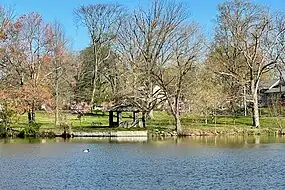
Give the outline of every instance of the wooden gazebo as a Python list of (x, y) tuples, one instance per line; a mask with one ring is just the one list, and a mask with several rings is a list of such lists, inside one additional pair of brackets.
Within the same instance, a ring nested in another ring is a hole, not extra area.
[[(119, 104), (120, 105), (115, 105), (111, 107), (108, 109), (107, 110), (109, 113), (109, 127), (135, 127), (139, 126), (139, 122), (138, 113), (141, 112), (139, 108), (135, 106), (131, 105), (127, 105)], [(122, 112), (132, 112), (132, 122), (127, 122), (122, 121)], [(145, 122), (143, 118), (142, 121), (143, 126), (145, 126)], [(115, 115), (116, 120), (114, 122), (114, 113), (116, 113), (116, 117)]]

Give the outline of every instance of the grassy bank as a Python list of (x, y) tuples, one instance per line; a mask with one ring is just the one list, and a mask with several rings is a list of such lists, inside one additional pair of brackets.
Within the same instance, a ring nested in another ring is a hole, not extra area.
[[(128, 129), (124, 128), (108, 128), (108, 113), (104, 113), (100, 112), (91, 114), (87, 114), (81, 117), (76, 114), (67, 113), (63, 113), (61, 119), (61, 126), (55, 126), (54, 114), (41, 111), (37, 111), (35, 115), (35, 122), (39, 129), (39, 133), (45, 132), (52, 131), (57, 134), (61, 134), (64, 130), (63, 126), (69, 126), (72, 131), (77, 132), (81, 132), (104, 131), (112, 131), (112, 130), (116, 131), (121, 130), (119, 131), (132, 130), (146, 130), (141, 128), (132, 128)], [(31, 128), (36, 128), (29, 124), (27, 118), (27, 113), (22, 115), (18, 115), (12, 118), (11, 123), (10, 121), (9, 127), (15, 130), (19, 131), (28, 130)], [(123, 121), (132, 121), (131, 114), (123, 114)]]
[[(252, 119), (251, 117), (237, 116), (239, 117), (227, 116), (208, 117), (206, 123), (206, 118), (193, 115), (186, 114), (181, 116), (181, 121), (183, 128), (185, 134), (194, 136), (207, 135), (232, 134), (262, 134), (271, 133), (273, 134), (283, 132), (283, 126), (285, 126), (285, 118), (281, 117), (274, 117), (267, 115), (265, 115), (260, 118), (261, 128), (257, 130), (251, 127)], [(121, 128), (108, 128), (108, 113), (104, 114), (99, 112), (95, 115), (86, 115), (80, 118), (75, 114), (66, 113), (62, 115), (64, 123), (71, 127), (72, 131), (82, 131), (86, 132), (91, 131), (118, 130), (146, 130), (143, 128), (133, 128), (129, 129)], [(154, 118), (147, 121), (147, 129), (155, 133), (162, 133), (160, 132), (171, 133), (174, 129), (174, 119), (166, 112), (158, 112), (154, 112)], [(63, 133), (63, 128), (54, 126), (54, 114), (53, 114), (40, 111), (36, 113), (36, 122), (39, 127), (40, 132), (47, 131), (52, 131), (56, 133)], [(13, 118), (10, 127), (16, 130), (21, 130), (29, 128), (29, 125), (27, 121), (27, 114), (19, 115)], [(123, 113), (123, 121), (132, 121), (131, 113)]]
[[(181, 121), (185, 135), (190, 135), (194, 136), (207, 135), (232, 134), (232, 135), (239, 134), (247, 134), (251, 135), (256, 134), (269, 134), (284, 133), (285, 123), (285, 117), (274, 117), (269, 115), (265, 115), (261, 116), (260, 121), (261, 125), (260, 129), (252, 128), (252, 118), (248, 116), (236, 116), (238, 117), (230, 116), (224, 116), (210, 117), (206, 118), (193, 115), (187, 114), (181, 116)], [(174, 129), (174, 122), (171, 116), (164, 112), (154, 112), (154, 119), (148, 122), (148, 127), (150, 130), (161, 131), (165, 131), (167, 132)]]

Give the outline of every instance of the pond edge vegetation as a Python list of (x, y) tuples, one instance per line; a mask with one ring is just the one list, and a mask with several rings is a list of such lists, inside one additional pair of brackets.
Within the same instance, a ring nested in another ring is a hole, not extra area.
[[(86, 48), (79, 52), (70, 51), (64, 29), (59, 22), (47, 23), (39, 13), (33, 12), (17, 16), (12, 9), (0, 6), (0, 116), (1, 126), (0, 133), (6, 136), (62, 136), (69, 137), (75, 132), (90, 133), (98, 131), (110, 134), (114, 131), (142, 131), (147, 130), (150, 134), (164, 136), (194, 136), (248, 134), (283, 134), (284, 120), (285, 84), (284, 76), (285, 70), (285, 12), (276, 13), (264, 5), (244, 0), (233, 0), (225, 1), (218, 5), (213, 37), (208, 41), (201, 26), (189, 17), (191, 10), (185, 3), (177, 1), (152, 0), (148, 7), (131, 10), (120, 4), (97, 4), (83, 5), (76, 8), (73, 13), (76, 26), (84, 28), (88, 32), (90, 43)], [(127, 108), (133, 108), (132, 118), (122, 112)], [(274, 79), (279, 79), (268, 86), (264, 85)], [(109, 109), (109, 121), (104, 113)], [(100, 117), (96, 112), (103, 112)], [(266, 110), (271, 113), (262, 114)], [(126, 120), (122, 121), (123, 116)]]

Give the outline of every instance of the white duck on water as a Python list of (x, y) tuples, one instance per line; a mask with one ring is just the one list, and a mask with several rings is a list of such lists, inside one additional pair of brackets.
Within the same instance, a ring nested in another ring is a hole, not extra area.
[(88, 149), (83, 150), (84, 153), (87, 153), (91, 151)]

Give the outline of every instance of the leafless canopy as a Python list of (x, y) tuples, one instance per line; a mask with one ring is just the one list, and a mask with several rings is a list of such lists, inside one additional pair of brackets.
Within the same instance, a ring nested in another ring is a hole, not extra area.
[(121, 25), (124, 13), (124, 10), (122, 6), (117, 4), (93, 4), (85, 6), (81, 6), (77, 9), (74, 12), (75, 17), (75, 21), (77, 25), (81, 25), (87, 28), (90, 35), (91, 39), (93, 42), (92, 43), (98, 44), (102, 44), (107, 42), (115, 38), (116, 38), (116, 34)]
[[(239, 82), (249, 85), (250, 93), (250, 97), (248, 101), (252, 102), (254, 106), (254, 113), (253, 122), (254, 126), (259, 127), (258, 102), (258, 97), (257, 95), (260, 81), (263, 74), (275, 67), (278, 63), (284, 50), (284, 45), (282, 37), (285, 32), (285, 26), (284, 19), (278, 16), (274, 18), (266, 7), (241, 0), (235, 0), (222, 3), (219, 7), (219, 13), (217, 23), (215, 41), (215, 48), (219, 55), (217, 56), (228, 62), (222, 62), (227, 70), (220, 72), (223, 75), (231, 76)], [(246, 71), (244, 75), (230, 68), (239, 63), (244, 69)]]

